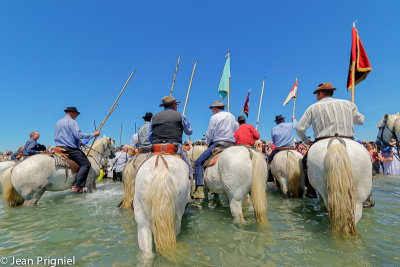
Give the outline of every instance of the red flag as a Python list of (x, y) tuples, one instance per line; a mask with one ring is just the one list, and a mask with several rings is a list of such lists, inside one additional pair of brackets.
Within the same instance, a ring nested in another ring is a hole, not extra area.
[(293, 98), (297, 98), (297, 84), (298, 82), (297, 77), (295, 83), (283, 105), (284, 106)]
[(352, 46), (350, 60), (350, 69), (348, 75), (347, 85), (348, 91), (354, 86), (363, 81), (372, 70), (371, 66), (366, 53), (359, 37), (357, 29), (353, 25), (352, 32)]
[(243, 110), (243, 111), (246, 115), (248, 118), (249, 104), (249, 95), (251, 90), (250, 88), (244, 105)]

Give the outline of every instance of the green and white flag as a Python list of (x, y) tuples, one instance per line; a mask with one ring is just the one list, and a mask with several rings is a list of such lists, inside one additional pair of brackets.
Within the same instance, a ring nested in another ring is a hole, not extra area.
[(228, 93), (229, 88), (228, 87), (230, 75), (230, 54), (228, 51), (227, 59), (224, 68), (222, 76), (220, 82), (219, 86), (218, 91), (222, 100), (225, 98)]

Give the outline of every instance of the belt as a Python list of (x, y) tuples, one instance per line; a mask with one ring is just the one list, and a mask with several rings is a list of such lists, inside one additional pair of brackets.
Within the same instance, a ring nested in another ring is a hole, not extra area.
[(278, 151), (291, 150), (295, 150), (295, 148), (291, 146), (282, 146), (284, 147), (280, 147), (274, 148)]
[(334, 136), (329, 136), (317, 138), (315, 140), (313, 143), (315, 143), (324, 139), (334, 138), (337, 137), (335, 138), (340, 138), (354, 140), (354, 137), (348, 136), (340, 136), (336, 135)]

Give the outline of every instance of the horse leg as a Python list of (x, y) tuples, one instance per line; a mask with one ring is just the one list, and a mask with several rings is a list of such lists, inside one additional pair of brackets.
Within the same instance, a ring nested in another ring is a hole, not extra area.
[(137, 208), (135, 210), (135, 216), (137, 223), (139, 248), (143, 251), (143, 256), (146, 260), (153, 257), (152, 248), (152, 237), (151, 224), (149, 216), (144, 213), (143, 208), (141, 204), (139, 204)]
[(355, 212), (355, 216), (354, 221), (355, 219), (355, 226), (361, 218), (362, 217), (363, 205), (362, 203), (357, 203), (356, 206)]
[(235, 222), (244, 223), (245, 223), (242, 211), (242, 202), (234, 199), (231, 199), (230, 202), (230, 209)]
[(25, 201), (23, 205), (26, 206), (31, 206), (37, 203), (40, 198), (44, 193), (46, 190), (46, 186), (44, 186), (37, 191), (33, 193), (30, 199), (26, 200)]

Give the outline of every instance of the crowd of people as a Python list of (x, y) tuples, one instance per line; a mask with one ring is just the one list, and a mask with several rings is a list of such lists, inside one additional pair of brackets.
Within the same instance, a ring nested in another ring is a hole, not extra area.
[[(235, 145), (243, 145), (254, 148), (264, 155), (267, 161), (271, 163), (276, 153), (283, 150), (295, 150), (303, 156), (303, 168), (307, 169), (307, 151), (313, 143), (310, 136), (306, 136), (305, 131), (312, 125), (316, 142), (323, 139), (338, 136), (342, 138), (354, 139), (353, 123), (362, 125), (365, 117), (357, 111), (357, 107), (352, 103), (346, 100), (331, 98), (335, 89), (331, 83), (321, 83), (314, 92), (317, 98), (317, 102), (309, 107), (298, 122), (294, 115), (291, 122), (286, 122), (285, 117), (279, 115), (275, 117), (276, 126), (271, 131), (271, 142), (261, 141), (259, 132), (251, 125), (246, 123), (246, 118), (240, 114), (237, 119), (229, 112), (225, 110), (225, 106), (222, 101), (216, 101), (209, 107), (212, 113), (204, 141), (197, 141), (192, 145), (191, 139), (183, 143), (182, 134), (191, 135), (193, 131), (192, 126), (186, 116), (177, 111), (178, 103), (172, 95), (164, 97), (160, 106), (164, 109), (156, 114), (147, 111), (144, 117), (144, 124), (132, 137), (132, 146), (123, 146), (115, 149), (117, 155), (109, 161), (114, 181), (122, 181), (122, 173), (126, 164), (135, 156), (142, 154), (148, 155), (154, 145), (170, 144), (174, 146), (176, 154), (181, 156), (188, 166), (191, 179), (195, 177), (196, 191), (193, 198), (204, 198), (203, 164), (213, 153), (214, 148), (219, 147), (225, 148)], [(90, 167), (90, 163), (81, 149), (84, 144), (81, 140), (86, 139), (86, 143), (92, 138), (96, 137), (101, 133), (82, 133), (79, 128), (76, 119), (80, 113), (76, 107), (68, 107), (64, 110), (67, 114), (55, 124), (55, 142), (58, 147), (80, 166), (76, 179), (71, 189), (72, 192), (82, 193)], [(388, 146), (382, 149), (374, 142), (359, 141), (369, 152), (373, 161), (373, 174), (379, 174), (382, 166), (383, 175), (400, 176), (400, 160), (396, 140), (392, 140)], [(0, 155), (0, 159), (20, 160), (26, 157), (42, 153), (52, 153), (55, 147), (45, 147), (36, 141), (41, 137), (38, 131), (32, 131), (29, 136), (29, 140), (15, 152), (7, 151)], [(186, 154), (195, 145), (205, 145), (205, 151), (195, 160), (193, 168)], [(305, 171), (305, 179), (308, 197), (316, 197), (316, 193), (308, 182), (307, 171)], [(331, 116), (327, 117), (319, 114), (324, 108), (329, 109), (338, 116)], [(342, 114), (341, 128), (335, 118)], [(294, 130), (300, 138), (298, 142), (294, 137)]]

